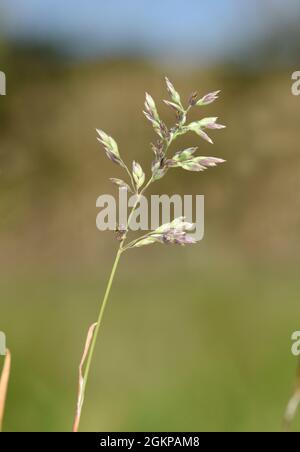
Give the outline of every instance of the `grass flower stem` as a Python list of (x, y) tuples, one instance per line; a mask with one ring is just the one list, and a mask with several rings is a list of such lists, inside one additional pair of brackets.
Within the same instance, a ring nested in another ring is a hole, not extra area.
[(107, 303), (110, 293), (112, 285), (118, 265), (122, 252), (121, 245), (120, 245), (113, 265), (104, 296), (99, 313), (96, 325), (94, 331), (90, 347), (88, 352), (85, 370), (84, 372), (81, 389), (80, 393), (75, 417), (73, 427), (73, 432), (78, 432), (81, 416), (81, 410), (83, 405), (86, 387), (88, 380), (89, 375), (92, 361), (97, 340), (104, 314)]
[(85, 393), (98, 336), (116, 272), (122, 253), (130, 248), (148, 245), (156, 242), (181, 245), (196, 243), (194, 239), (185, 233), (190, 230), (191, 224), (183, 220), (184, 216), (173, 220), (173, 222), (162, 225), (151, 234), (151, 232), (130, 242), (125, 244), (133, 215), (146, 189), (154, 182), (162, 178), (171, 167), (181, 167), (185, 170), (192, 171), (202, 171), (225, 161), (214, 157), (195, 157), (194, 153), (197, 147), (186, 149), (176, 153), (172, 159), (167, 159), (167, 152), (172, 143), (177, 137), (192, 131), (211, 143), (211, 139), (203, 129), (219, 129), (225, 127), (215, 121), (219, 118), (204, 118), (199, 121), (195, 121), (187, 125), (187, 114), (193, 106), (202, 106), (214, 102), (218, 97), (219, 91), (210, 93), (197, 101), (197, 92), (192, 93), (189, 99), (189, 105), (184, 109), (180, 96), (168, 78), (165, 79), (170, 100), (164, 102), (176, 112), (176, 124), (170, 128), (160, 119), (154, 99), (146, 92), (145, 110), (144, 114), (151, 123), (155, 133), (160, 137), (150, 145), (155, 157), (151, 165), (152, 176), (145, 185), (145, 174), (141, 165), (136, 161), (132, 161), (132, 173), (123, 161), (116, 141), (102, 130), (96, 129), (98, 135), (97, 140), (103, 145), (106, 155), (113, 163), (122, 167), (128, 174), (132, 188), (121, 179), (110, 178), (111, 182), (119, 187), (131, 190), (136, 196), (135, 202), (128, 217), (126, 226), (120, 225), (116, 228), (117, 238), (120, 243), (111, 272), (100, 308), (97, 322), (89, 327), (83, 354), (79, 366), (79, 379), (77, 405), (73, 428), (74, 432), (78, 432)]
[(126, 239), (131, 219), (136, 209), (142, 195), (152, 182), (152, 178), (150, 178), (148, 182), (137, 196), (135, 203), (131, 211), (127, 222), (125, 234), (122, 240), (118, 249), (108, 282), (100, 309), (97, 321), (93, 333), (90, 345), (88, 349), (85, 368), (82, 380), (79, 384), (80, 388), (78, 396), (77, 408), (73, 425), (73, 432), (78, 432), (81, 416), (81, 412), (84, 401), (85, 391), (87, 384), (94, 353), (97, 340), (105, 311), (118, 265), (122, 253), (127, 249), (123, 247)]

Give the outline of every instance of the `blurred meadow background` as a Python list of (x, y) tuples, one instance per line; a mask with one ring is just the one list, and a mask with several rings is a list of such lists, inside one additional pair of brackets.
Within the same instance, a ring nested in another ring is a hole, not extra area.
[[(300, 4), (292, 0), (163, 1), (143, 2), (135, 0), (88, 1), (2, 0), (0, 11), (0, 70), (7, 74), (7, 96), (0, 96), (0, 330), (5, 331), (13, 362), (4, 428), (8, 431), (70, 431), (73, 419), (77, 389), (77, 370), (89, 324), (95, 321), (117, 247), (113, 233), (96, 231), (96, 198), (103, 193), (117, 193), (107, 178), (123, 176), (119, 169), (108, 161), (96, 140), (96, 126), (114, 136), (126, 161), (138, 160), (146, 169), (153, 158), (149, 145), (155, 134), (141, 113), (146, 89), (158, 102), (161, 114), (170, 125), (174, 115), (159, 100), (166, 98), (163, 76), (168, 75), (185, 100), (196, 88), (201, 95), (221, 88), (221, 100), (192, 114), (196, 116), (218, 116), (228, 129), (213, 135), (214, 147), (192, 135), (181, 140), (181, 145), (199, 144), (201, 154), (226, 158), (227, 164), (200, 174), (174, 170), (153, 186), (153, 193), (205, 194), (205, 240), (191, 248), (155, 246), (131, 251), (122, 258), (107, 309), (87, 391), (81, 429), (88, 431), (280, 431), (285, 406), (292, 390), (297, 362), (291, 353), (291, 333), (300, 329), (299, 277), (300, 185), (299, 121), (300, 97), (291, 96), (291, 74), (300, 68)], [(300, 415), (293, 428), (300, 428)]]

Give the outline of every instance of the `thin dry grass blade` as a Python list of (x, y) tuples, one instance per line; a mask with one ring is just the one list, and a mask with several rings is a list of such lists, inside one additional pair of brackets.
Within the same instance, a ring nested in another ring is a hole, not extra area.
[(4, 364), (0, 380), (0, 432), (2, 431), (2, 427), (4, 414), (7, 391), (9, 380), (10, 375), (11, 359), (11, 355), (9, 350), (8, 349), (5, 357)]
[(81, 411), (84, 400), (84, 385), (83, 387), (84, 381), (83, 368), (86, 360), (91, 343), (96, 325), (98, 324), (96, 322), (89, 327), (83, 354), (80, 362), (79, 369), (79, 374), (78, 393), (77, 404), (75, 418), (73, 426), (73, 432), (78, 432), (78, 429), (81, 415)]
[(292, 424), (294, 420), (297, 413), (298, 408), (300, 404), (300, 358), (299, 360), (297, 374), (295, 389), (293, 394), (291, 398), (288, 403), (285, 414), (284, 419), (284, 431), (288, 432), (291, 430)]

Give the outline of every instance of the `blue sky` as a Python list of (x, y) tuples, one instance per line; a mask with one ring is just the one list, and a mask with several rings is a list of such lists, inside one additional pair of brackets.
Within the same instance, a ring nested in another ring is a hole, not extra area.
[(244, 45), (253, 43), (271, 28), (279, 24), (284, 20), (288, 23), (300, 14), (300, 0), (148, 0), (24, 0), (2, 0), (1, 27), (5, 35), (19, 39), (50, 40), (62, 42), (75, 55), (93, 56), (98, 55), (118, 55), (134, 53), (157, 56), (163, 58), (167, 56), (173, 58), (185, 56), (189, 59), (204, 61), (215, 60), (236, 54)]

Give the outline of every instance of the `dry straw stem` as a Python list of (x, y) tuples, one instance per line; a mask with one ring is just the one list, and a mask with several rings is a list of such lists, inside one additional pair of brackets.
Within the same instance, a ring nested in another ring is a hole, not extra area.
[(300, 402), (300, 359), (299, 357), (297, 372), (295, 389), (293, 394), (291, 398), (288, 403), (285, 413), (284, 418), (284, 431), (286, 432), (290, 432), (292, 427), (292, 424), (295, 418)]
[(0, 432), (2, 431), (3, 419), (4, 415), (6, 398), (10, 374), (11, 362), (11, 355), (9, 350), (7, 349), (2, 372), (0, 380)]
[(73, 432), (78, 432), (79, 425), (81, 414), (82, 407), (84, 400), (84, 388), (85, 384), (84, 373), (84, 366), (85, 362), (92, 340), (95, 328), (97, 325), (97, 323), (93, 323), (89, 328), (83, 353), (82, 358), (80, 362), (79, 369), (78, 394), (76, 413), (73, 426)]

